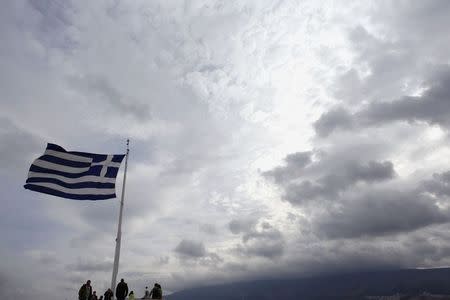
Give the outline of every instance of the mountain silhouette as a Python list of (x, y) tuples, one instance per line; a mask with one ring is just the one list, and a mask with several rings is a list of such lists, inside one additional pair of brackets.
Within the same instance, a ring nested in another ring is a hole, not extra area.
[(171, 300), (243, 300), (270, 300), (274, 299), (291, 300), (322, 300), (347, 299), (351, 300), (364, 299), (368, 296), (384, 296), (397, 294), (408, 295), (418, 295), (425, 292), (433, 294), (450, 294), (450, 268), (441, 268), (437, 269), (414, 269), (364, 272), (328, 275), (308, 278), (280, 279), (261, 280), (245, 282), (238, 282), (227, 284), (211, 286), (198, 287), (177, 292), (167, 297)]

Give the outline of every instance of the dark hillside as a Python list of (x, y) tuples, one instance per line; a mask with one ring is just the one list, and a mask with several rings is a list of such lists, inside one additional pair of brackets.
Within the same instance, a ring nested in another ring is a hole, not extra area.
[(450, 294), (450, 268), (435, 269), (384, 271), (345, 274), (307, 278), (271, 280), (264, 280), (234, 283), (214, 286), (200, 287), (182, 291), (170, 295), (169, 300), (204, 300), (208, 299), (221, 300), (243, 300), (264, 300), (275, 299), (292, 300), (305, 299), (309, 300), (330, 299), (362, 299), (366, 296), (373, 295), (392, 295), (398, 293), (403, 294), (416, 295), (425, 291), (434, 294)]

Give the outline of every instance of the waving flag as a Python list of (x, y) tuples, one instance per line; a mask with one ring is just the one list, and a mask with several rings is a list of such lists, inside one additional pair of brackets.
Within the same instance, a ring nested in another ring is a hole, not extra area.
[(57, 145), (49, 143), (43, 155), (36, 159), (32, 164), (29, 170), (28, 177), (24, 186), (27, 189), (60, 197), (79, 200), (102, 200), (116, 197), (115, 190), (115, 183), (117, 174), (121, 163), (125, 155), (123, 154), (117, 155), (99, 154), (69, 151)]

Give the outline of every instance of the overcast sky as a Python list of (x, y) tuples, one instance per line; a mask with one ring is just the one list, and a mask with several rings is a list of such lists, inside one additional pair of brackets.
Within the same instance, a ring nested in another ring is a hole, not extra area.
[(118, 211), (118, 199), (93, 202), (68, 200), (24, 190), (23, 186), (31, 162), (44, 151), (47, 142), (57, 143), (68, 150), (104, 153), (124, 153), (126, 137), (132, 139), (125, 204), (122, 247), (119, 274), (140, 297), (145, 286), (159, 281), (167, 292), (201, 284), (378, 268), (441, 267), (450, 265), (450, 5), (450, 1), (221, 1), (115, 1), (5, 0), (0, 11), (0, 232), (1, 236), (0, 295), (36, 296), (40, 299), (76, 299), (79, 286), (89, 278), (100, 294), (110, 285)]

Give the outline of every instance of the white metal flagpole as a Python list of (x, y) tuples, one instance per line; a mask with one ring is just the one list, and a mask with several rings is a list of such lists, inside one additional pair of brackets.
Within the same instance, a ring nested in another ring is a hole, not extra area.
[(112, 276), (111, 285), (111, 289), (115, 294), (115, 289), (119, 264), (120, 253), (121, 243), (121, 234), (122, 216), (124, 203), (125, 187), (127, 171), (127, 165), (129, 153), (129, 139), (127, 139), (127, 145), (125, 161), (125, 166), (121, 196), (120, 207), (118, 227), (116, 241), (116, 243), (114, 261)]

